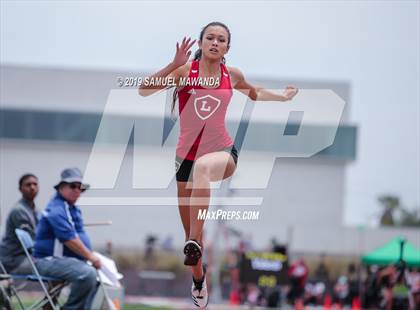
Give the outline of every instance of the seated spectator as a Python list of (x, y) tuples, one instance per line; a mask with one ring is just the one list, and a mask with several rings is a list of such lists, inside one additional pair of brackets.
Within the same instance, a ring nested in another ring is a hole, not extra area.
[(352, 263), (348, 265), (348, 274), (347, 272), (348, 278), (349, 291), (348, 298), (348, 302), (351, 306), (356, 299), (359, 299), (359, 281), (358, 277), (357, 268), (355, 264)]
[(314, 279), (319, 282), (323, 282), (325, 285), (329, 286), (330, 282), (330, 278), (329, 271), (327, 267), (326, 258), (325, 254), (321, 254), (320, 261), (316, 268), (314, 272)]
[(367, 272), (367, 277), (365, 281), (365, 285), (364, 289), (365, 293), (364, 300), (364, 304), (363, 308), (371, 309), (375, 308), (379, 308), (380, 301), (381, 297), (380, 296), (381, 290), (379, 285), (377, 282), (377, 278), (379, 274), (379, 267), (375, 265), (373, 265), (368, 267)]
[(319, 281), (308, 281), (308, 282), (305, 287), (304, 302), (305, 305), (315, 306), (320, 305), (322, 305), (326, 288), (325, 284), (323, 282)]
[[(88, 188), (88, 185), (82, 183), (82, 175), (79, 169), (74, 168), (64, 170), (61, 174), (61, 180), (54, 188), (58, 191), (48, 204), (40, 220), (37, 231), (34, 253), (36, 260), (36, 265), (41, 275), (55, 277), (67, 281), (71, 283), (71, 291), (67, 301), (62, 309), (89, 309), (97, 288), (97, 274), (95, 270), (101, 268), (101, 261), (91, 252), (91, 244), (87, 234), (84, 229), (81, 211), (75, 204), (82, 192)], [(86, 261), (90, 261), (93, 266), (89, 265)]]
[(411, 270), (408, 276), (409, 279), (408, 279), (410, 287), (410, 309), (420, 309), (420, 271), (418, 270)]
[(345, 276), (340, 276), (334, 286), (334, 292), (335, 302), (340, 304), (342, 306), (346, 306), (351, 305), (351, 303), (349, 299), (349, 294), (350, 290), (348, 278)]
[(4, 266), (7, 272), (15, 274), (32, 274), (32, 269), (30, 263), (27, 259), (23, 249), (15, 233), (16, 228), (22, 229), (28, 232), (34, 240), (39, 214), (35, 205), (34, 200), (37, 195), (39, 190), (37, 177), (32, 174), (24, 174), (19, 180), (19, 190), (23, 197), (17, 202), (8, 215), (6, 221), (6, 227), (5, 234), (0, 245), (0, 260)]

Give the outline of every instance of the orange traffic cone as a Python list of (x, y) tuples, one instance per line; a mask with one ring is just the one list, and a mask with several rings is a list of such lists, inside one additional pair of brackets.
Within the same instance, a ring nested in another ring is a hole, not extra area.
[(353, 297), (352, 304), (352, 309), (355, 310), (360, 310), (361, 308), (361, 302), (359, 297), (355, 297), (354, 299)]
[(229, 304), (234, 305), (238, 305), (240, 304), (239, 295), (238, 291), (237, 290), (233, 290), (230, 294), (229, 299)]
[(324, 310), (328, 310), (331, 309), (332, 301), (331, 296), (328, 294), (326, 294), (324, 298), (324, 303), (323, 308)]

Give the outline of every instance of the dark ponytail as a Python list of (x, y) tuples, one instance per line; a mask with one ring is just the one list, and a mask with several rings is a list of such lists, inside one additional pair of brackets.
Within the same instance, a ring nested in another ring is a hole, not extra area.
[(196, 61), (196, 60), (200, 60), (202, 55), (202, 51), (203, 50), (199, 49), (195, 52), (193, 60)]
[[(227, 31), (228, 35), (228, 47), (230, 46), (231, 38), (231, 34), (229, 28), (224, 24), (220, 22), (212, 22), (208, 24), (203, 28), (202, 29), (200, 33), (199, 40), (202, 41), (205, 32), (208, 27), (214, 26), (218, 26), (222, 27)], [(178, 94), (178, 93), (176, 86), (173, 94), (171, 110), (171, 115), (173, 115)], [(195, 52), (193, 60), (196, 61), (201, 59), (202, 53), (202, 51), (203, 50), (199, 49)], [(226, 64), (226, 60), (224, 56), (221, 63)]]

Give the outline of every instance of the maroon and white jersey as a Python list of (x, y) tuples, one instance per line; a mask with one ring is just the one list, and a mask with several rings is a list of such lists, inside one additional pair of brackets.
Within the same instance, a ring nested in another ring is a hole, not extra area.
[(227, 108), (233, 93), (229, 73), (226, 67), (222, 62), (220, 65), (221, 73), (220, 82), (217, 88), (207, 88), (206, 84), (198, 85), (199, 80), (199, 61), (193, 61), (190, 70), (188, 78), (191, 85), (186, 84), (178, 93), (179, 103), (180, 127), (180, 134), (176, 151), (177, 156), (184, 159), (193, 160), (205, 154), (221, 150), (234, 144), (226, 129), (225, 124), (225, 119)]

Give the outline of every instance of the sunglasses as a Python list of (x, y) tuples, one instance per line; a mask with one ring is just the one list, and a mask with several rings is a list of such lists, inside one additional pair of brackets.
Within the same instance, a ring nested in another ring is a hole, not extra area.
[(75, 190), (73, 189), (78, 189), (82, 191), (86, 190), (85, 189), (80, 183), (69, 183), (68, 185), (71, 189)]

